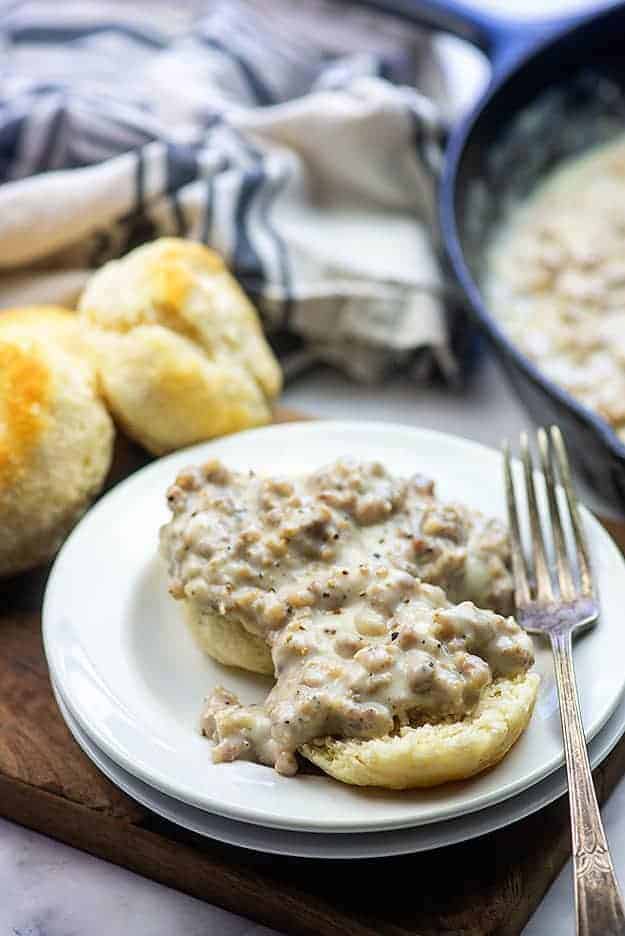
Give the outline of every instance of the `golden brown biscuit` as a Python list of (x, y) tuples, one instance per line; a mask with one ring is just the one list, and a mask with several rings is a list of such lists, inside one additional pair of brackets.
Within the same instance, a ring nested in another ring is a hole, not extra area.
[(90, 279), (78, 305), (82, 317), (92, 325), (103, 390), (112, 412), (126, 432), (156, 455), (222, 434), (269, 422), (271, 401), (281, 389), (280, 369), (266, 342), (256, 312), (217, 253), (197, 243), (175, 238), (163, 238), (134, 250), (122, 259), (107, 264)]
[[(21, 335), (15, 321), (19, 316), (17, 311), (8, 318), (0, 317), (0, 576), (13, 574), (42, 562), (51, 556), (101, 486), (109, 468), (112, 453), (113, 425), (97, 393), (95, 372), (89, 363), (74, 356), (53, 340), (30, 337), (28, 326)], [(49, 328), (71, 331), (71, 314), (56, 310), (49, 317)]]

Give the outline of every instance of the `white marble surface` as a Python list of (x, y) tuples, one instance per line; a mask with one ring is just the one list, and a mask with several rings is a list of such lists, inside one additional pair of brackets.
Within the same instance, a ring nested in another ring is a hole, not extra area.
[[(0, 820), (0, 935), (19, 936), (107, 936), (114, 934), (139, 936), (260, 936), (271, 931), (24, 829)], [(357, 388), (342, 378), (328, 373), (309, 375), (287, 390), (285, 402), (321, 416), (396, 421), (442, 429), (496, 446), (504, 434), (514, 438), (527, 420), (492, 363), (484, 368), (467, 392), (460, 395), (438, 390), (419, 390), (402, 379), (385, 387)], [(570, 871), (568, 867), (555, 883), (525, 931), (525, 936), (565, 936), (573, 932)], [(476, 54), (459, 52), (456, 42), (444, 39), (441, 44), (449, 58), (453, 86), (465, 102), (486, 70)], [(604, 815), (619, 877), (625, 882), (625, 779), (605, 807)], [(473, 0), (474, 5), (499, 11), (536, 15), (595, 5), (589, 0)]]
[(30, 831), (0, 820), (0, 931), (5, 936), (271, 936), (271, 930), (216, 908)]

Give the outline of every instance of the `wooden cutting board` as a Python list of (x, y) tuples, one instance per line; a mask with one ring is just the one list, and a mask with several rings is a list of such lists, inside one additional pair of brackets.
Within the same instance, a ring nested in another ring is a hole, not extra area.
[[(0, 815), (173, 887), (283, 931), (300, 936), (511, 936), (520, 932), (569, 854), (568, 804), (565, 797), (522, 822), (471, 842), (414, 856), (364, 861), (319, 861), (268, 856), (222, 845), (175, 827), (141, 807), (106, 780), (79, 749), (66, 728), (52, 696), (40, 635), (40, 609), (48, 568), (0, 584)], [(625, 771), (625, 737), (594, 775), (601, 802)], [(111, 484), (148, 460), (141, 450), (123, 441), (118, 445)], [(625, 529), (612, 525), (611, 530), (625, 546)], [(277, 412), (277, 422), (295, 418), (293, 413)]]

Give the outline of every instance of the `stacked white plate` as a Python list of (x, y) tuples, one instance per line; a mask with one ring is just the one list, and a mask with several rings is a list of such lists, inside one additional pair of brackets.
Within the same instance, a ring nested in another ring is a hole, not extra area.
[[(217, 684), (229, 686), (245, 701), (261, 700), (267, 692), (266, 679), (223, 667), (202, 654), (185, 628), (178, 604), (168, 596), (165, 571), (157, 555), (158, 529), (167, 519), (164, 492), (180, 468), (215, 455), (237, 469), (301, 475), (341, 455), (380, 460), (396, 474), (421, 473), (436, 478), (439, 497), (463, 502), (505, 520), (499, 453), (458, 438), (394, 425), (359, 422), (322, 422), (283, 425), (243, 433), (159, 459), (114, 488), (85, 516), (61, 550), (50, 577), (44, 605), (44, 645), (59, 706), (72, 733), (85, 752), (111, 780), (148, 808), (193, 831), (228, 843), (269, 852), (309, 857), (360, 858), (415, 852), (475, 837), (520, 819), (558, 797), (566, 788), (559, 717), (550, 653), (545, 645), (536, 642), (536, 667), (542, 678), (537, 707), (528, 730), (499, 765), (471, 780), (424, 791), (392, 792), (349, 787), (322, 775), (303, 773), (294, 778), (281, 777), (266, 767), (246, 762), (212, 765), (208, 741), (199, 734), (198, 717), (203, 697)], [(593, 766), (607, 756), (625, 729), (625, 671), (620, 663), (624, 648), (625, 566), (618, 548), (587, 511), (584, 516), (602, 603), (601, 623), (575, 644), (575, 662)]]

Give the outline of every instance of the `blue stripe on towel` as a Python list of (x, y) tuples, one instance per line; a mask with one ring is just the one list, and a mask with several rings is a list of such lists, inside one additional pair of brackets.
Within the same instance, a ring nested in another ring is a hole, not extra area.
[(210, 241), (210, 237), (212, 229), (213, 205), (214, 200), (213, 177), (211, 173), (206, 179), (205, 199), (204, 208), (202, 215), (199, 236), (200, 241), (208, 245)]
[(260, 166), (244, 172), (242, 178), (234, 216), (236, 239), (234, 253), (234, 266), (247, 291), (259, 292), (265, 280), (264, 271), (261, 261), (250, 239), (247, 225), (250, 214), (251, 204), (266, 180), (265, 174)]
[(167, 190), (170, 192), (189, 184), (197, 178), (198, 172), (197, 151), (195, 147), (172, 143), (166, 143), (167, 171)]
[(135, 175), (135, 201), (134, 212), (139, 214), (143, 211), (144, 207), (145, 179), (145, 166), (143, 154), (140, 149), (136, 152)]
[(15, 162), (22, 132), (26, 123), (26, 117), (23, 113), (8, 117), (0, 117), (0, 181), (6, 180), (9, 175), (11, 168)]
[(283, 239), (271, 222), (270, 213), (273, 203), (282, 189), (287, 184), (288, 178), (286, 175), (276, 180), (269, 180), (262, 193), (259, 213), (266, 230), (271, 236), (275, 246), (280, 272), (280, 282), (282, 293), (282, 328), (288, 327), (294, 305), (292, 276), (287, 247)]
[(176, 193), (182, 188), (196, 179), (198, 172), (196, 152), (192, 147), (169, 143), (166, 148), (166, 167), (167, 175), (166, 182), (167, 192), (171, 202), (172, 212), (176, 221), (176, 233), (180, 236), (185, 236), (190, 228), (183, 208)]
[(247, 61), (233, 50), (215, 38), (211, 36), (202, 35), (200, 38), (203, 43), (230, 58), (236, 63), (248, 86), (257, 103), (262, 106), (267, 106), (274, 103), (274, 98), (268, 87), (262, 80), (257, 73)]
[(44, 26), (7, 26), (3, 32), (14, 42), (34, 42), (46, 44), (73, 41), (91, 37), (96, 34), (109, 33), (120, 35), (133, 40), (145, 46), (157, 49), (163, 48), (168, 44), (160, 34), (131, 26), (127, 24), (111, 22), (99, 24), (91, 23), (79, 26), (55, 26), (48, 23)]
[(34, 172), (41, 172), (50, 169), (51, 157), (58, 139), (62, 132), (65, 124), (66, 114), (64, 104), (60, 103), (48, 126), (44, 139), (41, 141), (37, 163)]
[(186, 235), (188, 231), (188, 223), (182, 206), (175, 191), (173, 190), (169, 192), (169, 197), (173, 214), (176, 224), (176, 235), (182, 237)]

